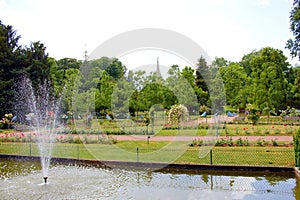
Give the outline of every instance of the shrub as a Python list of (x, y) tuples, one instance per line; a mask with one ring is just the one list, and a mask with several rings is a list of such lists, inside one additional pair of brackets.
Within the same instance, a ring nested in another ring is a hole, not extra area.
[(239, 146), (244, 146), (244, 143), (242, 139), (240, 138), (236, 141), (236, 145)]
[(249, 146), (250, 145), (248, 139), (246, 138), (243, 142), (245, 146)]
[(263, 146), (263, 143), (261, 139), (258, 139), (256, 143), (257, 143), (258, 146)]
[(196, 146), (202, 146), (203, 144), (203, 140), (199, 139), (198, 140), (196, 139), (195, 138), (189, 146), (193, 146), (191, 147)]
[(278, 146), (278, 144), (276, 140), (272, 140), (272, 146)]
[(202, 146), (203, 144), (203, 140), (201, 140), (199, 139), (197, 143), (198, 146)]
[(229, 146), (233, 146), (233, 143), (232, 138), (230, 138), (226, 140), (227, 145)]
[(67, 137), (66, 141), (69, 143), (74, 143), (74, 139), (71, 135)]
[(193, 146), (191, 147), (196, 146), (197, 146), (197, 140), (195, 138), (189, 146)]
[(226, 141), (222, 138), (220, 139), (218, 139), (215, 145), (216, 146), (225, 146), (226, 145)]
[(84, 142), (78, 137), (74, 139), (74, 143), (77, 144), (82, 144)]

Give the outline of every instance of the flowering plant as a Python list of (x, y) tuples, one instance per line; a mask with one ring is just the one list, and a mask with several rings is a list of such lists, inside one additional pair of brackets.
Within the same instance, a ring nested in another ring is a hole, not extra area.
[(5, 116), (0, 120), (0, 128), (1, 128), (5, 129), (10, 128), (11, 120), (13, 116), (13, 114), (11, 113), (7, 114), (3, 115)]
[(177, 125), (181, 122), (179, 121), (182, 120), (187, 117), (188, 117), (189, 113), (188, 115), (188, 111), (187, 109), (184, 105), (180, 104), (177, 104), (172, 106), (169, 112), (168, 119), (169, 117), (169, 123), (172, 123)]

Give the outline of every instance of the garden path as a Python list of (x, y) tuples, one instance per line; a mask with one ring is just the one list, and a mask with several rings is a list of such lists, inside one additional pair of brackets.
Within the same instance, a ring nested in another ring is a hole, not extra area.
[[(217, 138), (221, 139), (222, 138), (227, 139), (232, 138), (234, 141), (239, 139), (240, 137), (243, 141), (244, 140), (248, 139), (249, 142), (255, 142), (260, 139), (266, 141), (271, 141), (273, 140), (285, 142), (289, 142), (293, 141), (293, 137), (291, 136), (232, 136), (228, 137), (224, 136), (220, 136)], [(150, 136), (150, 141), (193, 141), (194, 139), (205, 140), (209, 140), (217, 137), (213, 136)], [(147, 136), (135, 135), (121, 135), (119, 136), (113, 136), (113, 138), (118, 140), (119, 141), (129, 140), (136, 141), (143, 140), (147, 140)]]

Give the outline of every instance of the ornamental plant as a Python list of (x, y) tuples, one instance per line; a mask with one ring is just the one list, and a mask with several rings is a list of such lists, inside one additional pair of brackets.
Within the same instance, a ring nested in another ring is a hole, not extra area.
[(11, 128), (11, 120), (13, 116), (13, 114), (11, 113), (7, 114), (6, 115), (5, 113), (4, 118), (3, 117), (0, 121), (0, 128), (6, 129)]
[(189, 115), (187, 108), (183, 105), (181, 104), (177, 104), (172, 106), (169, 112), (168, 119), (169, 119), (169, 123), (177, 125), (179, 125), (180, 121), (182, 121), (188, 117)]

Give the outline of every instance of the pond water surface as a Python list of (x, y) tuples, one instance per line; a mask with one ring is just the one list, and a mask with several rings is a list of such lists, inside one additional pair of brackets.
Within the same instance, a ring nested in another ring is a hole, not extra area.
[(300, 185), (294, 174), (272, 173), (259, 174), (237, 173), (218, 173), (198, 171), (179, 171), (175, 172), (167, 171), (158, 171), (154, 172), (150, 171), (118, 169), (108, 169), (92, 167), (87, 167), (75, 165), (52, 165), (49, 172), (49, 181), (47, 185), (43, 184), (43, 180), (39, 162), (9, 159), (4, 159), (0, 158), (0, 199), (149, 199), (153, 200), (158, 199), (260, 199), (300, 199)]

